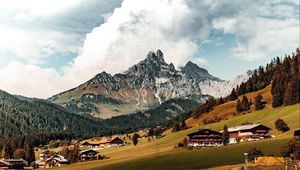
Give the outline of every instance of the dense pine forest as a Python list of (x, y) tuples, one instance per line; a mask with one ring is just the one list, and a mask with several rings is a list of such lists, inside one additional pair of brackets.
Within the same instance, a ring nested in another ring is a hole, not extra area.
[(78, 138), (86, 138), (96, 136), (103, 136), (124, 133), (133, 132), (141, 128), (154, 127), (158, 125), (170, 126), (174, 119), (181, 119), (190, 115), (185, 113), (189, 113), (200, 104), (199, 103), (186, 99), (174, 99), (164, 102), (159, 107), (153, 108), (143, 112), (138, 112), (127, 115), (119, 116), (104, 120), (99, 119), (86, 115), (80, 115), (73, 113), (62, 107), (45, 100), (28, 98), (11, 95), (3, 91), (0, 91), (0, 146), (3, 145), (4, 139), (17, 140), (22, 147), (25, 141), (29, 138), (35, 147), (41, 144), (46, 144), (51, 140), (57, 139), (64, 140), (68, 140)]
[[(272, 92), (273, 101), (272, 106), (275, 107), (290, 105), (295, 104), (300, 102), (300, 91), (299, 93), (300, 77), (299, 73), (300, 65), (300, 51), (298, 47), (295, 52), (282, 58), (278, 57), (275, 58), (269, 63), (265, 66), (261, 66), (253, 71), (252, 76), (246, 82), (242, 83), (235, 88), (233, 88), (231, 94), (223, 99), (223, 98), (216, 99), (212, 98), (208, 100), (202, 105), (193, 111), (192, 116), (196, 118), (205, 113), (212, 111), (213, 107), (228, 101), (232, 101), (237, 99), (239, 95), (242, 95), (247, 93), (256, 91), (264, 88), (268, 86), (268, 85), (272, 85), (271, 94)], [(249, 107), (254, 103), (248, 100), (246, 96), (243, 96), (243, 101), (238, 100), (237, 105), (237, 112), (247, 111)], [(257, 109), (261, 109), (263, 104), (260, 102), (255, 103)], [(257, 95), (257, 100), (262, 100), (262, 98)]]

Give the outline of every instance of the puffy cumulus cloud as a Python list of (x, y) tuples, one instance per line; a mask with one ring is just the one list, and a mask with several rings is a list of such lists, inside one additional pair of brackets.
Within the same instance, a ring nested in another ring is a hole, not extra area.
[(68, 80), (63, 78), (57, 71), (53, 69), (41, 68), (34, 65), (24, 64), (20, 62), (14, 61), (9, 64), (0, 70), (0, 88), (11, 93), (16, 94), (29, 96), (34, 97), (46, 98), (53, 94), (60, 92), (60, 90), (67, 88)]
[(283, 1), (258, 1), (258, 3), (251, 4), (245, 11), (240, 12), (231, 17), (220, 17), (213, 20), (213, 27), (218, 30), (222, 30), (226, 34), (233, 34), (236, 38), (236, 45), (231, 50), (233, 56), (243, 60), (251, 61), (278, 56), (281, 56), (287, 53), (290, 53), (296, 49), (299, 45), (299, 14), (298, 12), (299, 2), (291, 1), (287, 4)]
[(8, 27), (0, 26), (0, 38), (1, 36), (0, 45), (0, 51), (9, 51), (14, 54), (15, 57), (21, 58), (27, 62), (31, 64), (37, 64), (42, 63), (44, 59), (54, 54), (58, 53), (77, 52), (80, 44), (80, 39), (78, 35), (70, 33), (69, 34), (65, 34), (61, 32), (53, 30), (41, 29), (43, 30), (35, 30), (23, 28)]
[(146, 55), (148, 51), (160, 49), (165, 53), (166, 60), (173, 63), (177, 66), (190, 59), (197, 49), (197, 44), (192, 41), (192, 38), (198, 36), (207, 37), (209, 29), (194, 28), (197, 22), (202, 23), (201, 18), (195, 18), (195, 14), (186, 3), (185, 1), (167, 1), (163, 0), (145, 1), (139, 1), (125, 0), (120, 8), (116, 9), (112, 15), (107, 20), (107, 22), (96, 28), (90, 33), (86, 37), (83, 48), (80, 55), (76, 58), (73, 65), (73, 69), (81, 70), (88, 68), (91, 72), (82, 76), (87, 78), (101, 70), (105, 70), (111, 73), (115, 73), (124, 71), (133, 64), (143, 59)]
[(85, 80), (102, 70), (112, 73), (122, 72), (132, 65), (143, 59), (146, 55), (148, 51), (152, 51), (160, 49), (164, 52), (166, 61), (171, 62), (177, 67), (192, 59), (195, 54), (198, 53), (198, 43), (204, 42), (210, 35), (212, 30), (211, 23), (216, 16), (225, 15), (231, 16), (242, 9), (245, 4), (237, 1), (228, 1), (224, 2), (216, 1), (177, 0), (172, 1), (164, 0), (141, 1), (139, 0), (124, 0), (120, 8), (115, 9), (112, 15), (106, 19), (106, 22), (98, 27), (94, 28), (92, 32), (87, 35), (82, 49), (79, 56), (75, 59), (69, 72), (75, 73), (78, 78)]
[(1, 22), (0, 25), (0, 52), (7, 51), (13, 54), (17, 58), (19, 58), (29, 64), (38, 64), (42, 63), (54, 54), (71, 52), (72, 53), (76, 53), (82, 45), (85, 35), (89, 32), (97, 25), (103, 23), (104, 18), (100, 16), (111, 11), (116, 7), (119, 6), (121, 0), (113, 0), (108, 2), (104, 0), (88, 0), (84, 1), (80, 0), (42, 0), (30, 0), (26, 1), (18, 0), (13, 0), (9, 1), (0, 1), (0, 8), (1, 12), (0, 17)]
[[(285, 1), (278, 0), (272, 1), (259, 0), (255, 1), (226, 0), (222, 1), (212, 0), (199, 1), (195, 0), (153, 0), (149, 1), (133, 0), (124, 0), (119, 8), (95, 16), (101, 19), (104, 23), (99, 22), (95, 28), (95, 20), (89, 20), (88, 25), (94, 29), (86, 35), (78, 56), (67, 66), (61, 69), (61, 74), (52, 69), (46, 69), (14, 62), (0, 70), (1, 82), (0, 88), (6, 89), (10, 92), (25, 95), (41, 97), (50, 96), (60, 91), (77, 86), (103, 70), (112, 73), (122, 72), (145, 57), (148, 51), (160, 49), (164, 52), (166, 61), (174, 63), (177, 67), (191, 60), (201, 65), (210, 65), (202, 58), (194, 59), (197, 55), (201, 56), (201, 43), (212, 43), (211, 33), (219, 31), (225, 34), (233, 34), (236, 38), (236, 46), (230, 50), (235, 57), (245, 60), (261, 59), (273, 53), (281, 54), (285, 51), (289, 52), (297, 46), (298, 35), (296, 31), (298, 14), (294, 14), (298, 5), (295, 0)], [(64, 27), (62, 33), (68, 34), (70, 31), (74, 33), (85, 32), (87, 29), (74, 29), (78, 26), (82, 27), (84, 22), (71, 22), (79, 17), (88, 18), (94, 13), (84, 12), (70, 12), (69, 20), (62, 20), (48, 27), (55, 30), (62, 25), (72, 25)], [(55, 47), (45, 48), (45, 52), (55, 48), (72, 50), (74, 46), (70, 45), (69, 47), (52, 45)], [(59, 41), (67, 45), (62, 39), (54, 39), (55, 42)], [(11, 77), (8, 82), (2, 77)], [(34, 92), (37, 88), (46, 89)], [(45, 20), (43, 20), (40, 24), (45, 24)], [(64, 39), (70, 39), (67, 35)], [(70, 17), (77, 14), (75, 18)], [(28, 81), (21, 78), (26, 77)], [(39, 14), (43, 16), (47, 14)]]

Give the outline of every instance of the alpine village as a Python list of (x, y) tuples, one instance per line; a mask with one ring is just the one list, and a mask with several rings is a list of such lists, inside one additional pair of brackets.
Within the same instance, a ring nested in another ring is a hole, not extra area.
[[(88, 88), (107, 88), (117, 75), (113, 77), (106, 73), (101, 73), (86, 83), (77, 88), (57, 95), (47, 100), (36, 99), (14, 96), (1, 90), (0, 97), (1, 129), (1, 156), (0, 165), (1, 169), (34, 169), (38, 168), (69, 169), (148, 169), (159, 167), (166, 169), (202, 169), (218, 167), (222, 169), (241, 168), (254, 169), (258, 168), (275, 169), (299, 169), (300, 159), (299, 85), (300, 51), (298, 49), (289, 55), (274, 58), (271, 62), (252, 71), (247, 76), (247, 80), (236, 85), (227, 96), (218, 98), (206, 95), (204, 100), (178, 99), (174, 98), (162, 103), (157, 107), (127, 115), (115, 116), (108, 119), (104, 119), (88, 116), (89, 108), (79, 107), (85, 104), (118, 102), (111, 98), (90, 93), (96, 100), (86, 100), (82, 97), (78, 99), (77, 106), (73, 104), (74, 100), (61, 102), (59, 98), (73, 95), (73, 91), (85, 95)], [(145, 60), (130, 68), (128, 72), (141, 72), (143, 67), (147, 67), (151, 71), (158, 67), (169, 66), (164, 60), (162, 51), (159, 50), (155, 53), (150, 51)], [(181, 74), (191, 75), (195, 74), (201, 76), (202, 69), (190, 62), (182, 70), (188, 70)], [(142, 76), (146, 79), (153, 75), (158, 76), (163, 73), (159, 67), (156, 73), (143, 72)], [(121, 88), (111, 92), (116, 94)], [(171, 111), (178, 114), (167, 114)], [(213, 77), (207, 73), (206, 77)], [(118, 106), (123, 104), (119, 100)], [(179, 112), (175, 107), (180, 107)]]
[(0, 0), (0, 170), (32, 170), (37, 169), (64, 170), (300, 170), (300, 0), (109, 0)]

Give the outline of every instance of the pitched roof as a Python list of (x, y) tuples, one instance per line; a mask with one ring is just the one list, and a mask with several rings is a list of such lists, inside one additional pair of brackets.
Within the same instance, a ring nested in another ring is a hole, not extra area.
[[(234, 132), (244, 130), (249, 130), (259, 126), (263, 126), (269, 129), (272, 129), (268, 127), (261, 124), (250, 124), (248, 125), (244, 125), (232, 127), (228, 128), (229, 133), (230, 132)], [(222, 130), (221, 132), (223, 132)]]
[(220, 132), (216, 131), (206, 128), (204, 129), (198, 129), (198, 131), (188, 134), (187, 136), (192, 136), (205, 131), (210, 131), (211, 133), (222, 134)]
[(59, 162), (62, 163), (67, 163), (68, 161), (68, 160), (64, 158), (64, 156), (57, 154), (54, 155), (50, 157), (51, 158), (46, 159), (46, 163), (47, 162), (53, 159), (54, 159)]
[(87, 152), (93, 152), (97, 154), (98, 153), (100, 153), (96, 151), (91, 149), (87, 149), (87, 150), (80, 151), (79, 154), (83, 154)]

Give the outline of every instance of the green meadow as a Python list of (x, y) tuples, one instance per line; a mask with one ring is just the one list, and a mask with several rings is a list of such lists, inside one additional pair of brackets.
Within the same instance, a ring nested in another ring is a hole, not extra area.
[[(159, 139), (155, 139), (150, 142), (145, 141), (148, 139), (142, 139), (137, 146), (130, 145), (116, 148), (108, 148), (100, 150), (100, 153), (110, 157), (108, 160), (100, 160), (88, 162), (78, 163), (63, 167), (52, 169), (67, 170), (71, 170), (78, 169), (82, 170), (89, 169), (95, 170), (114, 169), (128, 170), (137, 169), (147, 170), (156, 169), (166, 170), (183, 169), (203, 169), (225, 165), (240, 164), (244, 162), (244, 158), (243, 154), (254, 147), (259, 148), (266, 155), (280, 156), (280, 148), (293, 137), (293, 130), (299, 127), (299, 110), (300, 104), (272, 109), (266, 109), (250, 113), (223, 121), (216, 123), (195, 127), (174, 133), (167, 134), (166, 136)], [(247, 142), (234, 145), (219, 147), (202, 148), (198, 149), (190, 150), (174, 148), (187, 134), (195, 131), (199, 128), (210, 128), (216, 130), (222, 130), (224, 125), (232, 126), (239, 125), (244, 121), (255, 123), (260, 123), (268, 126), (273, 129), (269, 132), (276, 137), (275, 138), (254, 142)], [(274, 122), (279, 118), (284, 119), (288, 124), (291, 129), (290, 131), (282, 134), (275, 129)]]

